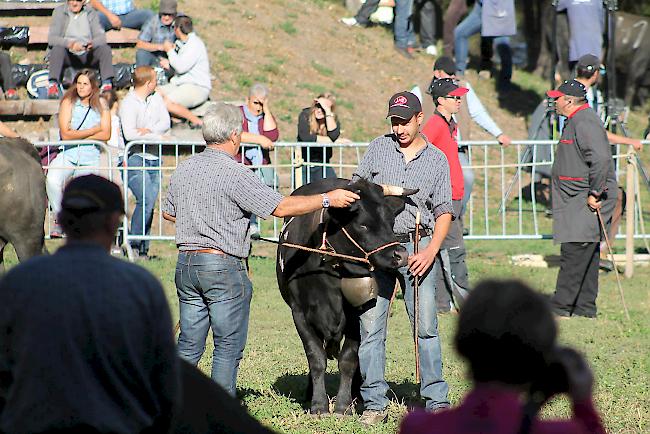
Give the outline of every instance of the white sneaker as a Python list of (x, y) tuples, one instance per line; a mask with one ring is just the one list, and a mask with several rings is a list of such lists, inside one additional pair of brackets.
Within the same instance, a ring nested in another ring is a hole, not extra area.
[(426, 53), (427, 54), (433, 56), (438, 56), (438, 51), (436, 46), (434, 45), (431, 45), (427, 46), (425, 51)]
[(340, 22), (344, 24), (349, 27), (358, 26), (359, 24), (355, 18), (353, 17), (345, 17), (340, 19)]

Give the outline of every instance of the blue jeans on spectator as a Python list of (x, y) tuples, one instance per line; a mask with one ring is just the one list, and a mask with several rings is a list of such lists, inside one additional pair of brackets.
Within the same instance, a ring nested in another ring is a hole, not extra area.
[(326, 167), (318, 166), (310, 167), (304, 166), (302, 169), (302, 177), (303, 185), (309, 183), (313, 182), (317, 180), (328, 178), (336, 178), (337, 176), (335, 170), (331, 167)]
[[(412, 278), (406, 266), (399, 269), (397, 274), (377, 271), (375, 275), (378, 282), (378, 296), (375, 304), (363, 312), (360, 317), (361, 341), (359, 351), (359, 360), (363, 383), (360, 390), (366, 410), (384, 411), (389, 401), (386, 395), (389, 388), (385, 378), (386, 353), (385, 349), (388, 311), (396, 277), (400, 279), (400, 283), (404, 289), (404, 298), (412, 329), (414, 324), (414, 291)], [(438, 333), (435, 294), (438, 268), (434, 265), (420, 281), (419, 292), (419, 316), (418, 339), (421, 379), (420, 394), (426, 401), (427, 410), (449, 406), (448, 396), (448, 386), (442, 377), (442, 365), (441, 348)], [(413, 254), (414, 242), (402, 243), (410, 255)], [(422, 237), (419, 249), (425, 248), (430, 241), (431, 237)]]
[(396, 0), (395, 5), (394, 30), (394, 38), (396, 47), (404, 48), (415, 45), (416, 41), (412, 18), (413, 6), (413, 0)]
[[(472, 36), (481, 32), (482, 24), (482, 7), (477, 1), (472, 10), (463, 21), (459, 23), (454, 32), (455, 44), (455, 56), (457, 73), (463, 75), (467, 67), (469, 44), (468, 39)], [(493, 42), (496, 46), (501, 62), (501, 69), (499, 79), (499, 83), (509, 82), (512, 74), (512, 62), (509, 37), (505, 36), (493, 37)]]
[[(128, 157), (127, 164), (128, 186), (135, 197), (136, 201), (136, 205), (132, 216), (129, 234), (136, 235), (148, 235), (151, 228), (153, 217), (153, 213), (159, 191), (160, 183), (160, 173), (158, 169), (160, 166), (160, 159), (146, 159), (139, 155), (135, 154)], [(131, 242), (131, 246), (138, 249), (140, 256), (147, 256), (149, 248), (149, 240), (139, 240)], [(153, 170), (135, 169), (131, 169), (131, 167), (149, 167)]]
[[(149, 9), (135, 9), (123, 15), (118, 15), (122, 23), (122, 27), (141, 30), (142, 26), (154, 16), (154, 12)], [(106, 16), (102, 13), (98, 12), (100, 23), (105, 31), (112, 29), (112, 25)]]
[(205, 343), (208, 331), (212, 328), (214, 346), (211, 378), (231, 395), (235, 396), (238, 369), (246, 343), (253, 287), (248, 277), (245, 260), (228, 255), (186, 252), (180, 251), (175, 273), (175, 282), (179, 300), (180, 322), (180, 335), (178, 339), (178, 351), (182, 358), (195, 365), (199, 362), (205, 350)]

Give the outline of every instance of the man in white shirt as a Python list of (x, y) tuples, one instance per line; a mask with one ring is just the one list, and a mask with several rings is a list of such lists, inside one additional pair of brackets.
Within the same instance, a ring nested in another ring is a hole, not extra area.
[[(149, 66), (140, 66), (135, 69), (133, 79), (134, 87), (123, 100), (120, 106), (119, 113), (122, 125), (122, 130), (126, 141), (143, 140), (153, 141), (158, 140), (165, 140), (165, 136), (170, 128), (170, 116), (163, 99), (159, 94), (155, 92), (157, 83), (155, 71)], [(136, 198), (136, 206), (132, 216), (129, 234), (136, 236), (148, 235), (152, 224), (154, 207), (158, 196), (160, 184), (160, 150), (158, 146), (135, 145), (130, 148), (126, 168), (128, 180), (128, 186)], [(136, 240), (131, 243), (135, 254), (143, 258), (148, 257), (149, 242), (144, 240)]]
[[(211, 86), (209, 63), (207, 51), (204, 43), (194, 32), (191, 18), (187, 16), (178, 16), (174, 22), (177, 44), (171, 42), (167, 40), (163, 42), (163, 48), (167, 55), (167, 59), (161, 59), (161, 66), (166, 69), (173, 68), (175, 75), (168, 84), (160, 87), (159, 89), (165, 101), (168, 110), (171, 114), (188, 120), (192, 128), (202, 126), (202, 121), (188, 109), (202, 105), (208, 99)], [(176, 48), (180, 40), (180, 48)]]

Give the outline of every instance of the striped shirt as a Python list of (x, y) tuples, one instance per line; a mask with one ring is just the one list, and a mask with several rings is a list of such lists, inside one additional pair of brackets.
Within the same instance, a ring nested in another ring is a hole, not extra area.
[(180, 163), (171, 178), (166, 199), (163, 204), (163, 211), (176, 218), (176, 243), (180, 251), (186, 251), (210, 248), (219, 249), (230, 255), (242, 258), (247, 257), (250, 249), (250, 235), (248, 230), (252, 213), (264, 219), (269, 218), (284, 196), (264, 184), (254, 172), (234, 160), (232, 156), (224, 151), (210, 148), (206, 148), (203, 152), (195, 155)]
[(369, 145), (367, 151), (353, 176), (353, 180), (363, 178), (378, 184), (393, 185), (406, 188), (419, 189), (418, 193), (412, 195), (406, 200), (405, 209), (395, 218), (394, 230), (395, 234), (405, 234), (415, 230), (415, 219), (417, 210), (421, 211), (421, 226), (432, 231), (435, 225), (435, 219), (441, 215), (447, 213), (454, 215), (451, 197), (451, 186), (449, 165), (444, 153), (427, 141), (427, 146), (420, 150), (412, 160), (406, 163), (399, 144), (392, 133), (374, 139)]
[(135, 9), (134, 5), (132, 0), (102, 0), (101, 3), (110, 11), (116, 15), (124, 15), (130, 12)]

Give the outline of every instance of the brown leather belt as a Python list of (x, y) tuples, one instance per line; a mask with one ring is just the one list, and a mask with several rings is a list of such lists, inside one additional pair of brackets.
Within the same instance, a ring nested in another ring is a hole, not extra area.
[(210, 249), (202, 249), (187, 251), (187, 253), (194, 254), (204, 253), (208, 254), (225, 255), (225, 254), (222, 250), (209, 248)]
[[(415, 231), (411, 231), (411, 232), (404, 234), (396, 234), (396, 236), (397, 240), (401, 243), (405, 243), (412, 242), (415, 238)], [(420, 238), (429, 236), (428, 230), (424, 229), (421, 229), (419, 234)]]

